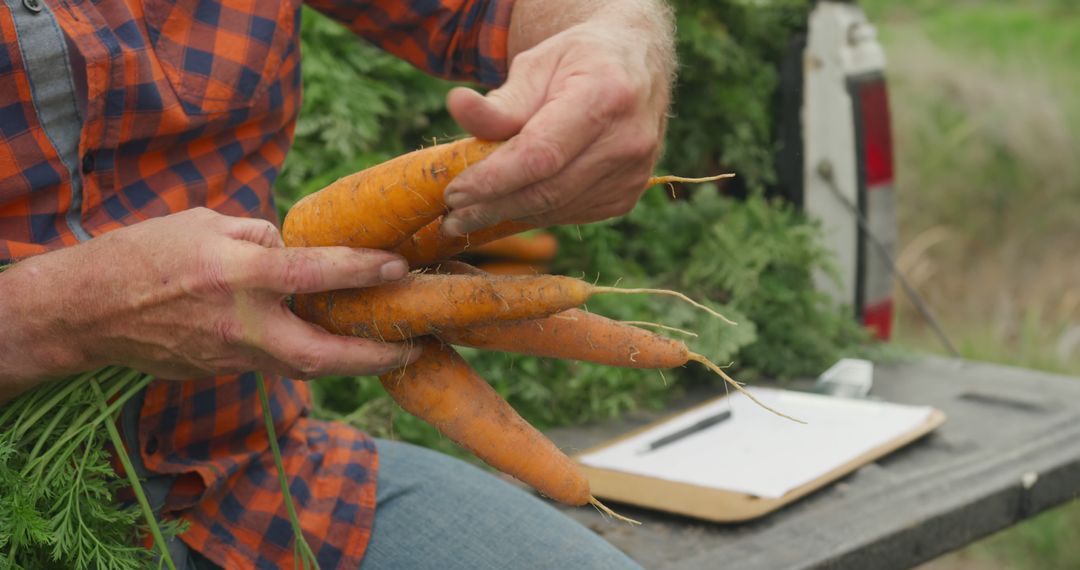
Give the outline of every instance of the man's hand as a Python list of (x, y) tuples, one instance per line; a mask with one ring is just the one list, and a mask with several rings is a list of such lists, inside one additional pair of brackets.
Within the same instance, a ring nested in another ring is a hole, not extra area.
[(448, 99), (449, 110), (462, 127), (479, 138), (510, 141), (484, 161), (463, 172), (446, 189), (446, 201), (452, 210), (443, 226), (448, 234), (461, 234), (505, 220), (518, 219), (542, 225), (589, 222), (625, 214), (636, 204), (657, 159), (664, 131), (673, 63), (670, 14), (655, 1), (519, 0), (515, 6), (510, 38), (511, 63), (507, 83), (484, 96), (465, 88), (452, 90)]
[(296, 317), (285, 305), (286, 295), (374, 285), (404, 277), (408, 266), (394, 253), (344, 248), (285, 249), (275, 226), (264, 220), (229, 217), (201, 208), (139, 223), (102, 236), (87, 243), (23, 261), (1, 275), (0, 311), (6, 328), (0, 335), (0, 396), (44, 378), (114, 364), (130, 366), (163, 378), (178, 379), (254, 370), (305, 378), (327, 374), (377, 374), (401, 365), (414, 356), (406, 346), (332, 335)]

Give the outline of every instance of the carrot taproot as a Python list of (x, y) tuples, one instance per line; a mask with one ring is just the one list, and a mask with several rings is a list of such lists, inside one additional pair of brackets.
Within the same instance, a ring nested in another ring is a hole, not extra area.
[(479, 268), (488, 273), (494, 275), (539, 275), (549, 273), (549, 266), (543, 263), (534, 262), (510, 261), (489, 261), (480, 263)]
[(576, 278), (554, 275), (524, 276), (454, 275), (414, 273), (399, 281), (363, 289), (351, 289), (295, 296), (293, 304), (294, 311), (301, 317), (335, 334), (357, 336), (388, 341), (398, 341), (451, 329), (457, 329), (500, 321), (520, 320), (541, 317), (584, 304), (592, 296), (598, 294), (657, 294), (677, 297), (730, 323), (722, 315), (678, 292), (654, 289), (625, 289), (595, 286)]
[(319, 191), (303, 198), (292, 207), (285, 219), (282, 231), (284, 241), (289, 247), (343, 246), (379, 249), (392, 249), (446, 211), (443, 193), (450, 181), (466, 168), (490, 155), (501, 144), (469, 138), (412, 152), (340, 179)]
[(554, 235), (544, 232), (535, 232), (527, 234), (519, 234), (503, 237), (483, 244), (475, 245), (468, 250), (468, 254), (521, 262), (544, 262), (552, 260), (558, 252), (558, 240)]
[(579, 309), (569, 309), (547, 317), (520, 321), (501, 322), (461, 329), (443, 330), (437, 334), (439, 339), (449, 344), (494, 351), (508, 352), (541, 357), (583, 361), (624, 368), (651, 369), (668, 369), (681, 367), (691, 362), (700, 363), (763, 408), (777, 415), (800, 423), (804, 423), (762, 403), (722, 369), (706, 357), (690, 350), (685, 343), (661, 336), (628, 323), (618, 321)]
[(399, 245), (395, 251), (406, 259), (411, 267), (421, 267), (452, 257), (460, 253), (468, 251), (473, 247), (536, 228), (533, 224), (517, 221), (507, 221), (461, 236), (448, 236), (441, 231), (442, 217), (425, 226)]
[(579, 506), (592, 504), (617, 517), (592, 496), (589, 483), (575, 463), (546, 437), (524, 419), (450, 347), (431, 337), (420, 340), (424, 352), (409, 366), (381, 375), (380, 381), (388, 393), (403, 409), (429, 423), (445, 436), (464, 448), (489, 465), (531, 486), (545, 496), (565, 504)]
[(547, 317), (521, 321), (501, 322), (467, 328), (443, 330), (436, 335), (448, 344), (544, 357), (584, 361), (626, 368), (663, 369), (681, 367), (687, 363), (689, 350), (682, 342), (581, 309), (569, 309)]

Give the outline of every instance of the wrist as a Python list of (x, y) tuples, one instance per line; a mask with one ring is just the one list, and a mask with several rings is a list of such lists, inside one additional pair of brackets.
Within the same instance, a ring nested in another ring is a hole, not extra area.
[(674, 83), (677, 67), (674, 14), (666, 3), (652, 0), (639, 0), (633, 3), (638, 9), (627, 10), (625, 5), (612, 5), (606, 12), (595, 14), (591, 21), (607, 29), (617, 31), (623, 38), (622, 44), (627, 49), (641, 49), (645, 55), (647, 69), (668, 89)]
[(0, 331), (0, 354), (5, 355), (0, 364), (0, 401), (8, 393), (21, 391), (45, 380), (92, 368), (94, 364), (87, 359), (74, 334), (64, 326), (63, 311), (71, 310), (72, 300), (65, 283), (71, 276), (71, 268), (64, 268), (55, 257), (65, 257), (61, 251), (27, 259), (0, 273)]
[(664, 0), (634, 0), (617, 2), (605, 0), (582, 1), (578, 0), (517, 0), (512, 15), (508, 43), (508, 60), (553, 36), (576, 27), (596, 27), (607, 32), (621, 32), (626, 48), (645, 48), (647, 55), (647, 65), (669, 86), (674, 80), (677, 66), (675, 44), (675, 24), (673, 11)]

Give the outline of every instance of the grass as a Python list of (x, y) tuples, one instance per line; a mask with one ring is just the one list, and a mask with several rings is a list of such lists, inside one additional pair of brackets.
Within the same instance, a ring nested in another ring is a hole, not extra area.
[[(1080, 270), (1073, 254), (1080, 232), (1075, 222), (1080, 215), (1080, 100), (1074, 95), (1080, 88), (1080, 26), (1075, 25), (1080, 9), (1074, 1), (916, 1), (904, 3), (875, 0), (862, 3), (881, 31), (890, 62), (891, 91), (898, 162), (902, 268), (938, 312), (965, 357), (1080, 376)], [(927, 568), (1039, 569), (1080, 567), (1080, 502), (1048, 512), (957, 553), (927, 564)], [(900, 305), (896, 342), (911, 347), (939, 350), (928, 331), (908, 306)]]

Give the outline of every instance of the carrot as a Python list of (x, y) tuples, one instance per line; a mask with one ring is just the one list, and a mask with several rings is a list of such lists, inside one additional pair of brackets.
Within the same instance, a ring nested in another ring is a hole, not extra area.
[(554, 235), (547, 233), (523, 234), (504, 237), (484, 244), (475, 245), (467, 252), (471, 254), (522, 262), (540, 262), (549, 261), (556, 256), (558, 249), (558, 240)]
[(423, 351), (420, 357), (409, 366), (383, 375), (380, 380), (385, 389), (402, 408), (432, 425), (441, 433), (491, 466), (533, 487), (547, 497), (566, 504), (578, 506), (592, 504), (612, 515), (617, 516), (592, 496), (588, 481), (572, 460), (563, 453), (547, 438), (526, 421), (450, 347), (435, 339), (421, 339)]
[(463, 261), (457, 260), (445, 260), (427, 267), (421, 270), (426, 273), (444, 274), (451, 275), (489, 275), (489, 273), (475, 266)]
[(515, 320), (545, 316), (584, 303), (592, 293), (592, 287), (587, 283), (573, 278), (558, 276), (540, 276), (438, 275), (415, 273), (398, 282), (364, 289), (343, 290), (295, 297), (294, 308), (297, 314), (333, 333), (379, 339), (386, 341), (399, 341), (451, 328), (460, 328), (503, 320)]
[(479, 268), (489, 274), (506, 276), (511, 275), (534, 275), (547, 274), (550, 268), (545, 264), (541, 263), (532, 263), (517, 261), (488, 261), (480, 264)]
[(579, 309), (569, 309), (544, 318), (510, 322), (501, 322), (461, 329), (445, 330), (437, 334), (440, 339), (454, 345), (544, 357), (585, 361), (612, 366), (628, 368), (661, 369), (681, 367), (688, 362), (688, 349), (684, 343), (658, 335), (652, 332)]
[(303, 318), (337, 334), (396, 341), (435, 333), (442, 330), (457, 329), (500, 321), (517, 320), (541, 317), (584, 304), (591, 296), (602, 293), (621, 294), (651, 293), (678, 297), (722, 319), (722, 315), (677, 292), (652, 289), (624, 289), (594, 286), (576, 278), (548, 275), (532, 276), (442, 275), (414, 273), (400, 281), (363, 289), (353, 289), (295, 296), (294, 311)]
[[(484, 159), (503, 143), (467, 138), (459, 141), (418, 150), (342, 178), (317, 192), (304, 197), (289, 210), (283, 225), (282, 234), (286, 245), (292, 247), (343, 246), (379, 249), (392, 249), (447, 211), (443, 194), (448, 183), (469, 166)], [(700, 182), (730, 176), (724, 176), (705, 179), (689, 179), (668, 176), (650, 179), (649, 185), (674, 182)]]
[(682, 342), (667, 338), (624, 322), (617, 321), (578, 309), (571, 309), (543, 318), (509, 322), (501, 322), (464, 329), (445, 330), (436, 335), (444, 342), (455, 345), (543, 357), (583, 361), (625, 368), (652, 369), (667, 369), (681, 367), (691, 362), (698, 362), (717, 374), (736, 390), (741, 392), (762, 407), (782, 417), (803, 423), (764, 404), (748, 392), (717, 365), (698, 353), (693, 352)]
[[(461, 236), (450, 237), (444, 234), (441, 228), (443, 219), (440, 217), (422, 228), (399, 245), (395, 251), (405, 257), (411, 267), (420, 267), (444, 260), (500, 238), (538, 228), (534, 224), (511, 220)], [(674, 176), (653, 177), (647, 182), (647, 186), (678, 182), (683, 183), (702, 183), (732, 177), (732, 173), (703, 178), (686, 178)]]
[(419, 267), (452, 257), (462, 252), (469, 251), (472, 247), (488, 243), (494, 240), (536, 228), (536, 226), (525, 222), (513, 221), (502, 222), (493, 226), (461, 236), (447, 236), (441, 231), (442, 217), (425, 226), (397, 247), (396, 252), (402, 255), (409, 263), (411, 267)]
[(446, 211), (443, 193), (449, 182), (467, 167), (485, 158), (498, 147), (498, 143), (469, 138), (412, 152), (340, 179), (321, 190), (305, 197), (290, 209), (284, 223), (282, 232), (285, 243), (290, 247), (343, 246), (379, 249), (392, 249)]

